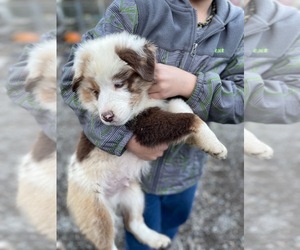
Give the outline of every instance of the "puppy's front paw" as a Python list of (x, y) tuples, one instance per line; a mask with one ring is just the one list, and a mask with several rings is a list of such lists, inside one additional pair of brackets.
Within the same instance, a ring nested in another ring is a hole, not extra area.
[(272, 148), (265, 144), (264, 143), (263, 147), (260, 148), (260, 151), (253, 152), (249, 153), (250, 155), (255, 157), (259, 159), (269, 160), (270, 159), (273, 157), (274, 152)]
[(259, 159), (270, 159), (273, 157), (273, 153), (274, 153), (272, 148), (263, 142), (258, 139), (254, 134), (249, 131), (245, 129), (244, 132), (244, 152), (248, 155), (255, 157)]
[(193, 135), (193, 139), (188, 141), (192, 141), (192, 145), (193, 144), (205, 152), (209, 154), (213, 157), (217, 159), (226, 159), (228, 153), (226, 148), (218, 139), (214, 133), (210, 129), (206, 124), (201, 124), (201, 127), (195, 132), (197, 133)]
[(153, 233), (148, 239), (148, 240), (147, 244), (152, 248), (157, 249), (164, 249), (170, 246), (171, 242), (170, 238), (162, 234), (157, 233)]
[(212, 149), (207, 152), (208, 153), (213, 157), (220, 160), (223, 160), (227, 158), (227, 153), (228, 155), (227, 149), (223, 144), (219, 143), (220, 144), (216, 147), (213, 147)]

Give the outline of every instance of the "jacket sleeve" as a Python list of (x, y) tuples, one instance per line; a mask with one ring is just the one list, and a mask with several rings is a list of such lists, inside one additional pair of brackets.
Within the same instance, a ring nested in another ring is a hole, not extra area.
[(248, 121), (264, 123), (270, 123), (285, 124), (299, 122), (300, 120), (300, 73), (299, 69), (300, 61), (300, 39), (299, 37), (290, 49), (279, 59), (275, 62), (269, 70), (261, 75), (253, 71), (245, 72), (246, 87), (245, 94), (245, 121)]
[[(9, 74), (8, 82), (6, 84), (7, 95), (11, 98), (13, 102), (30, 112), (33, 116), (43, 131), (51, 140), (56, 141), (56, 114), (42, 108), (40, 104), (36, 101), (34, 95), (30, 92), (25, 91), (25, 84), (28, 73), (27, 67), (28, 61), (28, 54), (35, 45), (29, 45), (24, 49), (23, 53), (18, 62), (14, 65), (10, 67)], [(49, 40), (55, 38), (55, 32), (49, 32), (42, 37), (41, 41)]]
[(243, 42), (241, 42), (235, 54), (228, 63), (226, 68), (219, 74), (215, 72), (211, 71), (204, 73), (200, 73), (198, 76), (195, 88), (191, 96), (187, 101), (187, 103), (198, 116), (204, 120), (207, 121), (222, 123), (239, 123), (243, 121), (244, 113), (244, 54)]
[[(74, 110), (79, 120), (85, 134), (92, 143), (101, 149), (109, 153), (120, 156), (125, 150), (126, 145), (132, 136), (132, 133), (124, 126), (117, 127), (104, 125), (101, 121), (98, 115), (94, 115), (86, 110), (84, 110), (78, 100), (77, 94), (72, 91), (72, 81), (74, 73), (72, 69), (74, 61), (74, 53), (78, 45), (75, 45), (72, 49), (71, 54), (67, 63), (64, 67), (60, 84), (61, 94), (66, 104)], [(116, 0), (109, 6), (104, 15), (104, 16), (96, 26), (95, 28), (87, 32), (83, 37), (83, 42), (90, 39), (93, 39), (104, 36), (108, 34), (125, 31), (132, 33), (135, 31), (138, 15), (137, 8), (133, 0)]]

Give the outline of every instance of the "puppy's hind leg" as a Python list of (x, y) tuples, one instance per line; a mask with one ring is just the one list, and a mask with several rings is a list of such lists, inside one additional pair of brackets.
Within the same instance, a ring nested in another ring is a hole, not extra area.
[(114, 244), (115, 232), (114, 228), (112, 215), (107, 206), (99, 202), (96, 193), (90, 193), (84, 191), (79, 185), (69, 180), (68, 189), (67, 202), (70, 211), (74, 218), (76, 223), (83, 234), (95, 245), (98, 250), (117, 250)]
[(143, 218), (144, 202), (144, 195), (142, 192), (138, 183), (131, 183), (129, 187), (125, 190), (122, 193), (120, 204), (124, 219), (124, 223), (128, 231), (132, 233), (140, 242), (147, 245), (152, 248), (157, 249), (164, 249), (170, 245), (171, 241), (167, 236), (158, 233), (147, 227), (145, 223)]
[[(227, 156), (227, 150), (225, 146), (220, 142), (214, 133), (203, 120), (201, 120), (198, 116), (194, 114), (194, 118), (190, 130), (192, 132), (188, 137), (186, 142), (197, 147), (206, 152), (212, 156), (218, 159), (225, 159)], [(168, 104), (168, 111), (174, 113), (193, 113), (192, 109), (181, 99), (172, 99)]]

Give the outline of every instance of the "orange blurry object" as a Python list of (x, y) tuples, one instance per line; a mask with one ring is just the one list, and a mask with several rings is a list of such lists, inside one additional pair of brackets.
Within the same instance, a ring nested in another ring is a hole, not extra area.
[(39, 35), (33, 32), (19, 32), (12, 35), (12, 39), (14, 42), (23, 43), (33, 43), (38, 42), (40, 38)]
[(77, 43), (81, 41), (81, 35), (77, 32), (66, 32), (64, 36), (64, 38), (65, 42), (70, 43)]

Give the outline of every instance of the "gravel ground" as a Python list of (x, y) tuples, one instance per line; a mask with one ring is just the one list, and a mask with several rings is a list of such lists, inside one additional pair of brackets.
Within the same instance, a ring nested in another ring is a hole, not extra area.
[(247, 125), (250, 131), (254, 132), (258, 138), (273, 147), (274, 151), (274, 155), (273, 159), (266, 161), (261, 161), (253, 158), (245, 157), (245, 249), (250, 250), (271, 249), (288, 250), (300, 249), (300, 218), (299, 214), (300, 198), (300, 159), (299, 155), (300, 143), (300, 133), (299, 135), (300, 123), (291, 125), (273, 125), (251, 124)]

